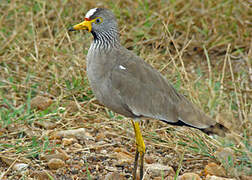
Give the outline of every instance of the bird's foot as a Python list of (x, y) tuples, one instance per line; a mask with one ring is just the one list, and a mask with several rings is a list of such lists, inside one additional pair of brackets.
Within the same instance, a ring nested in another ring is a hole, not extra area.
[(134, 165), (133, 176), (133, 180), (134, 180), (136, 179), (136, 175), (138, 163), (138, 158), (140, 153), (140, 180), (142, 180), (143, 176), (144, 157), (145, 151), (145, 146), (143, 138), (141, 132), (139, 124), (139, 122), (134, 122), (132, 119), (132, 123), (134, 128), (136, 140), (136, 147), (137, 145), (136, 152)]

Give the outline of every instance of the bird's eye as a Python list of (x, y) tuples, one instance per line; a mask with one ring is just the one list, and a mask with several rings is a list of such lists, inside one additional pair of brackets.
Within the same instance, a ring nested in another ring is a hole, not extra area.
[(101, 18), (97, 18), (95, 21), (96, 24), (100, 24), (102, 21), (102, 19)]

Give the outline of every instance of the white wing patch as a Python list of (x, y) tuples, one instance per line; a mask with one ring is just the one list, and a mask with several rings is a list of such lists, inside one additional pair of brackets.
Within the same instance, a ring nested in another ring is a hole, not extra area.
[(97, 8), (92, 8), (94, 9), (90, 9), (86, 14), (85, 18), (89, 18), (96, 12)]
[(123, 70), (127, 69), (124, 67), (125, 66), (119, 65), (119, 68)]

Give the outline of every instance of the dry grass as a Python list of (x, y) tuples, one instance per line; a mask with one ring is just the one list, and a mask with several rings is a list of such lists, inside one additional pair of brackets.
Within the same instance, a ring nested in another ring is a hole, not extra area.
[[(228, 172), (227, 176), (239, 178), (243, 174), (252, 174), (251, 160), (252, 148), (252, 123), (252, 26), (251, 21), (252, 17), (250, 1), (223, 0), (211, 1), (190, 0), (164, 1), (98, 1), (22, 1), (16, 0), (1, 2), (0, 11), (0, 103), (0, 138), (0, 157), (11, 157), (17, 160), (30, 159), (31, 169), (48, 169), (38, 157), (43, 153), (58, 147), (56, 142), (48, 138), (50, 132), (65, 129), (73, 129), (84, 127), (96, 138), (99, 133), (105, 132), (108, 144), (113, 147), (124, 147), (129, 151), (133, 151), (131, 146), (134, 142), (133, 130), (128, 119), (112, 112), (101, 106), (94, 98), (85, 75), (85, 57), (92, 39), (90, 35), (84, 32), (72, 33), (67, 32), (68, 27), (81, 21), (88, 9), (99, 6), (111, 9), (118, 19), (121, 31), (121, 41), (127, 48), (132, 50), (158, 69), (173, 83), (176, 88), (197, 104), (207, 113), (234, 131), (236, 135), (231, 135), (227, 138), (214, 140), (193, 129), (181, 127), (171, 127), (154, 120), (148, 120), (143, 123), (143, 134), (146, 141), (148, 154), (153, 155), (158, 162), (172, 166), (175, 170), (181, 169), (179, 173), (188, 172), (201, 172), (209, 161), (219, 162), (213, 153), (221, 147), (230, 147), (235, 153), (236, 159), (228, 164), (221, 162)], [(45, 110), (36, 110), (31, 108), (31, 99), (39, 95), (51, 98), (54, 103)], [(0, 172), (11, 178), (21, 178), (26, 179), (31, 174), (21, 175), (11, 170), (0, 161), (1, 165)], [(36, 122), (48, 122), (57, 124), (54, 129), (47, 129), (36, 124)], [(86, 166), (91, 166), (88, 160)], [(181, 161), (181, 154), (185, 155)]]

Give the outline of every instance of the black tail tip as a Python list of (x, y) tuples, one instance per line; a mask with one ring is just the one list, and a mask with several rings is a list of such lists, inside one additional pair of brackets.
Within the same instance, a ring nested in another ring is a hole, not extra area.
[(215, 134), (219, 135), (217, 136), (225, 137), (226, 133), (229, 133), (230, 131), (230, 130), (221, 124), (217, 123), (216, 124), (205, 129), (200, 129), (205, 133), (209, 135)]

